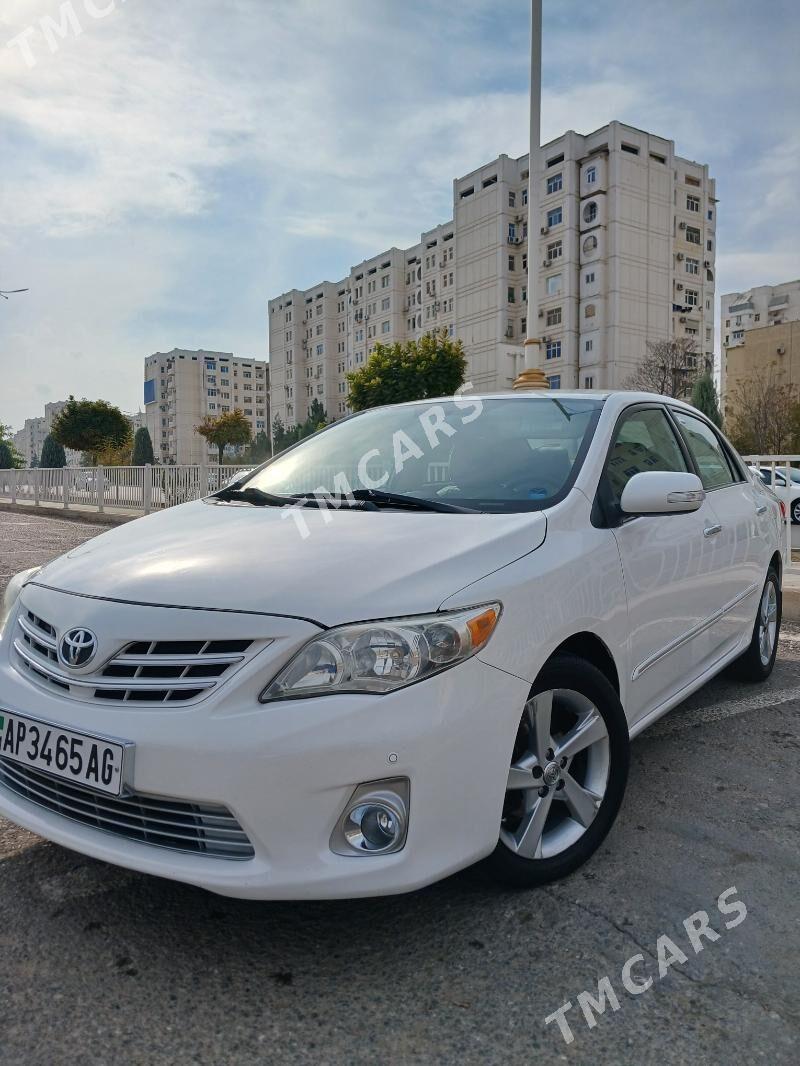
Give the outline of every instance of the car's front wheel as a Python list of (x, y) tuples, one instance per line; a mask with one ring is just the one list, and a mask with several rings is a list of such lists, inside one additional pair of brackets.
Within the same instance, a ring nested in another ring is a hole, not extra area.
[(531, 887), (564, 877), (585, 862), (601, 844), (616, 818), (625, 791), (629, 761), (629, 739), (626, 719), (616, 691), (600, 670), (576, 656), (557, 656), (544, 667), (525, 706), (512, 751), (500, 828), (498, 845), (488, 861), (492, 872), (503, 881), (519, 887)]
[(799, 498), (792, 502), (791, 509), (791, 515), (792, 523), (796, 524), (800, 524), (800, 498)]

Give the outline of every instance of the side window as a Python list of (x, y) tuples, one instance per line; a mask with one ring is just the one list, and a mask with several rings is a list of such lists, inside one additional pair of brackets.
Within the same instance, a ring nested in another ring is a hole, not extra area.
[(626, 416), (617, 429), (606, 466), (605, 477), (611, 501), (618, 504), (626, 484), (635, 474), (648, 471), (688, 472), (688, 467), (674, 431), (664, 411), (656, 408), (637, 410)]
[(736, 479), (727, 456), (717, 436), (705, 422), (680, 410), (674, 410), (675, 417), (685, 434), (690, 451), (696, 463), (701, 480), (705, 489), (713, 489), (731, 485)]

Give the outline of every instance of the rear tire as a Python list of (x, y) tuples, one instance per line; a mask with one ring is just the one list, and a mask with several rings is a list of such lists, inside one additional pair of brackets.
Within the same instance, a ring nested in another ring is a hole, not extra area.
[(601, 844), (615, 820), (624, 796), (629, 766), (629, 738), (626, 718), (616, 691), (601, 671), (575, 655), (559, 655), (546, 664), (533, 686), (515, 740), (497, 847), (487, 861), (492, 877), (512, 887), (530, 888), (565, 877), (586, 862)]
[(796, 499), (791, 505), (791, 519), (793, 524), (800, 524), (800, 499)]
[(734, 673), (741, 680), (753, 683), (763, 682), (769, 677), (773, 669), (776, 656), (781, 622), (782, 596), (779, 578), (774, 566), (770, 566), (760, 599), (750, 644), (744, 654), (734, 663)]

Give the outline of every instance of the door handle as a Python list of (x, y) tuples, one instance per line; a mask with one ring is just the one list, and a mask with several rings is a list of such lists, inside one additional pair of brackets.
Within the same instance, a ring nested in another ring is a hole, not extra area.
[(756, 514), (760, 516), (764, 514), (768, 509), (766, 503), (756, 507)]
[(723, 528), (721, 524), (715, 524), (704, 528), (703, 533), (704, 537), (710, 537), (715, 535), (720, 532)]

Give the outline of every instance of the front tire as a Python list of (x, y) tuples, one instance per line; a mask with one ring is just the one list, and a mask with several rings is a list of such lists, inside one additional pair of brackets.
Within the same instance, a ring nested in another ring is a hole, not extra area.
[(616, 691), (600, 670), (574, 655), (561, 655), (547, 663), (533, 687), (521, 719), (513, 749), (497, 847), (487, 862), (495, 879), (516, 887), (533, 887), (562, 878), (581, 866), (598, 849), (617, 816), (625, 791), (629, 762), (629, 738), (626, 718)]
[(791, 519), (793, 524), (800, 524), (800, 497), (791, 504)]
[(774, 566), (770, 566), (761, 596), (750, 643), (746, 651), (735, 663), (735, 672), (739, 679), (754, 683), (763, 682), (769, 677), (773, 669), (777, 651), (781, 620), (782, 604), (782, 596), (779, 578)]

